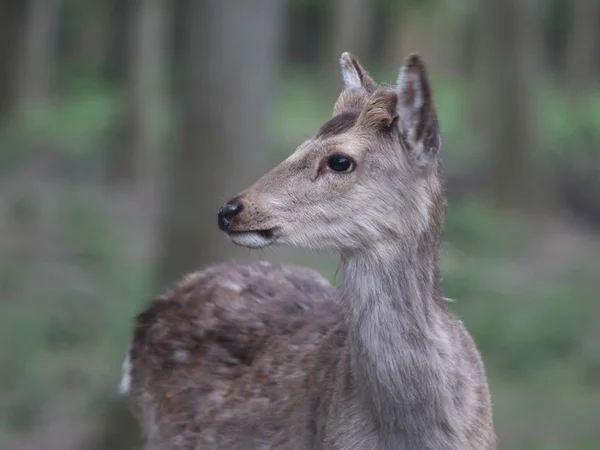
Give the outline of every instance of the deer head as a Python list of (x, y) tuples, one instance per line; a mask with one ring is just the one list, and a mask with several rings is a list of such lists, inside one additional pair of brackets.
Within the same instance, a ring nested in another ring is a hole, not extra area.
[(334, 251), (359, 251), (391, 240), (418, 239), (435, 219), (441, 193), (438, 175), (438, 154), (441, 142), (432, 94), (424, 65), (418, 55), (409, 56), (401, 70), (395, 87), (378, 86), (352, 55), (345, 53), (340, 58), (342, 75), (345, 86), (334, 107), (333, 117), (322, 126), (315, 136), (299, 146), (294, 153), (248, 188), (224, 205), (219, 212), (219, 226), (235, 244), (256, 249), (275, 243), (317, 250)]

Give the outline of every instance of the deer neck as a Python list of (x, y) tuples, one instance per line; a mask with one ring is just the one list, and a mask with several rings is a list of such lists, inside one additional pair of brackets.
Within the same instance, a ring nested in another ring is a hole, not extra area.
[(386, 243), (369, 250), (343, 256), (340, 268), (342, 303), (345, 309), (352, 368), (359, 397), (372, 412), (379, 425), (391, 431), (414, 436), (423, 435), (423, 429), (446, 416), (443, 406), (447, 400), (444, 364), (453, 364), (444, 357), (452, 354), (443, 324), (445, 306), (440, 303), (437, 260), (439, 230), (433, 227), (416, 239)]

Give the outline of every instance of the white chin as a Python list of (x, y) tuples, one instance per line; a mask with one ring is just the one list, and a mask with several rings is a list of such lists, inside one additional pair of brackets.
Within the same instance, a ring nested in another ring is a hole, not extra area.
[(272, 238), (268, 238), (258, 233), (254, 232), (233, 232), (228, 235), (230, 239), (234, 244), (245, 247), (256, 249), (268, 246), (274, 241)]

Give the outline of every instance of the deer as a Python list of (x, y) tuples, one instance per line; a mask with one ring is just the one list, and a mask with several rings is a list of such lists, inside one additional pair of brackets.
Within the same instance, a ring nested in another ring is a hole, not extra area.
[(481, 356), (463, 323), (451, 312), (442, 290), (439, 256), (445, 206), (440, 157), (441, 137), (432, 91), (423, 60), (417, 53), (407, 56), (395, 86), (377, 85), (352, 54), (344, 53), (340, 59), (344, 87), (334, 106), (332, 118), (282, 162), (218, 210), (218, 226), (235, 245), (256, 249), (278, 244), (340, 254), (338, 289), (313, 270), (256, 260), (231, 260), (188, 275), (166, 293), (154, 299), (136, 319), (133, 339), (125, 361), (121, 392), (127, 394), (148, 438), (148, 449), (407, 450), (493, 450), (496, 444), (487, 379)]

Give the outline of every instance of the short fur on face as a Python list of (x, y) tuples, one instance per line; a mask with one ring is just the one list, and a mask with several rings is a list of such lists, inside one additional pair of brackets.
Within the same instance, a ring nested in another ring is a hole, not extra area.
[[(288, 158), (236, 197), (244, 206), (244, 210), (233, 221), (230, 237), (237, 244), (254, 247), (277, 243), (316, 250), (335, 251), (352, 251), (371, 246), (375, 243), (399, 238), (398, 234), (418, 234), (426, 228), (432, 200), (441, 188), (435, 174), (440, 141), (438, 125), (429, 85), (423, 64), (417, 56), (410, 56), (401, 70), (396, 87), (377, 86), (354, 57), (345, 52), (340, 61), (345, 87), (335, 104), (333, 117), (321, 127), (315, 136), (305, 142)], [(355, 161), (355, 169), (348, 173), (335, 172), (328, 167), (328, 160), (332, 155), (341, 153)], [(263, 231), (262, 235), (256, 235), (255, 231)]]

